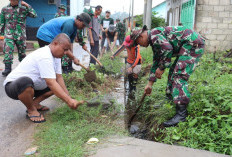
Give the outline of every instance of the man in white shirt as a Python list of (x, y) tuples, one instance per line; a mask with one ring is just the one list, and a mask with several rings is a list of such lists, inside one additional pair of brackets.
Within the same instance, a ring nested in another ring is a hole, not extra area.
[(61, 66), (61, 59), (63, 55), (67, 55), (72, 58), (75, 64), (79, 64), (79, 60), (74, 57), (71, 52), (71, 44), (70, 39), (65, 33), (61, 33), (52, 41), (50, 45), (44, 47), (37, 50), (26, 56), (24, 60), (8, 75), (3, 84), (5, 87), (6, 94), (11, 98), (16, 100), (20, 100), (27, 108), (27, 116), (32, 122), (38, 123), (45, 122), (45, 118), (37, 111), (43, 108), (39, 103), (54, 94), (61, 99), (67, 103), (70, 108), (75, 109), (85, 101), (78, 101), (71, 98), (63, 80)]

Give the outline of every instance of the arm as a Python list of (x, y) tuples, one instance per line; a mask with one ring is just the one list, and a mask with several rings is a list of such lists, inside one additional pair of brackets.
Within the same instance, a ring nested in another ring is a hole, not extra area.
[(111, 57), (113, 59), (123, 51), (126, 47), (123, 45), (121, 45), (118, 49)]
[(37, 14), (35, 10), (27, 3), (23, 1), (21, 1), (21, 5), (26, 7), (27, 9), (28, 14), (27, 12), (28, 15), (26, 15), (33, 18), (37, 17)]
[(107, 28), (106, 31), (106, 33), (105, 31), (107, 41), (109, 46), (111, 45), (111, 43), (109, 39), (108, 32)]
[(0, 35), (4, 35), (5, 23), (6, 22), (5, 19), (5, 13), (4, 9), (2, 9), (0, 17)]
[(138, 63), (141, 57), (139, 50), (140, 52), (139, 44), (137, 47), (136, 45), (135, 52), (135, 59), (131, 67), (133, 69)]
[(64, 82), (63, 78), (61, 74), (56, 74), (56, 80), (57, 82), (62, 88), (67, 95), (69, 95), (69, 93)]

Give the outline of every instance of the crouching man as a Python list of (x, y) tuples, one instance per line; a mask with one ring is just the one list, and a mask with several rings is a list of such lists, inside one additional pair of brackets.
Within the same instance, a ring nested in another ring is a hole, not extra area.
[(70, 38), (65, 34), (63, 33), (56, 36), (54, 40), (49, 45), (39, 49), (26, 56), (24, 60), (8, 75), (3, 84), (5, 87), (6, 94), (12, 99), (19, 100), (26, 106), (27, 110), (27, 116), (32, 122), (37, 123), (45, 122), (45, 118), (38, 111), (44, 110), (48, 110), (50, 108), (40, 105), (40, 101), (41, 102), (49, 97), (54, 94), (61, 99), (66, 102), (69, 107), (75, 109), (84, 101), (78, 101), (71, 98), (63, 80), (61, 66), (61, 59), (65, 54), (72, 58), (75, 64), (79, 64), (79, 60), (74, 57), (71, 52), (71, 45)]
[[(186, 120), (187, 114), (187, 106), (190, 100), (190, 93), (188, 89), (188, 82), (189, 78), (194, 71), (201, 57), (204, 52), (204, 39), (197, 33), (192, 30), (182, 26), (178, 26), (176, 27), (158, 27), (151, 30), (147, 30), (146, 27), (140, 30), (133, 31), (131, 38), (135, 43), (145, 47), (151, 46), (153, 51), (153, 63), (150, 74), (149, 81), (145, 88), (145, 94), (150, 95), (152, 91), (152, 86), (156, 79), (161, 79), (162, 75), (166, 68), (170, 68), (168, 77), (168, 81), (166, 91), (168, 98), (172, 100), (176, 106), (176, 114), (173, 118), (167, 121), (162, 124), (166, 127), (174, 126), (180, 122)], [(172, 56), (176, 58), (171, 66), (171, 60)]]

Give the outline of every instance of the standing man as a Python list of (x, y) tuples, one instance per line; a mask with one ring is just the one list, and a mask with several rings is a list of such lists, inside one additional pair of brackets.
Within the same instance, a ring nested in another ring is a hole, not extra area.
[(114, 21), (111, 17), (110, 19), (110, 14), (111, 14), (109, 10), (108, 9), (105, 13), (105, 18), (102, 19), (101, 22), (102, 38), (101, 43), (101, 51), (103, 48), (106, 37), (105, 33), (106, 31), (107, 28), (108, 30), (109, 26), (110, 25), (114, 25)]
[(38, 16), (37, 15), (35, 11), (30, 5), (23, 1), (15, 0), (10, 0), (10, 4), (5, 7), (3, 7), (1, 12), (0, 19), (0, 33), (5, 36), (4, 43), (3, 51), (4, 55), (4, 59), (3, 61), (5, 65), (5, 69), (2, 73), (3, 76), (7, 76), (11, 71), (11, 66), (13, 63), (13, 56), (14, 48), (15, 44), (18, 50), (18, 60), (21, 62), (26, 55), (25, 53), (26, 49), (26, 20), (27, 16), (34, 18)]
[(126, 28), (124, 24), (120, 22), (120, 21), (119, 17), (116, 21), (117, 25), (116, 23), (116, 30), (118, 33), (118, 40), (120, 45), (122, 45), (124, 41), (126, 33)]
[[(72, 57), (70, 38), (66, 34), (62, 33), (55, 37), (55, 39), (49, 45), (39, 49), (31, 53), (10, 73), (6, 78), (4, 82), (5, 90), (6, 94), (11, 98), (15, 100), (19, 100), (26, 106), (27, 110), (27, 116), (32, 122), (37, 123), (45, 122), (45, 117), (39, 112), (44, 106), (39, 103), (53, 95), (55, 95), (64, 101), (72, 109), (76, 109), (83, 101), (78, 102), (76, 99), (72, 99), (66, 87), (62, 76), (61, 65), (61, 57), (65, 54), (70, 54)], [(74, 63), (78, 64), (78, 60), (73, 57)]]
[[(81, 14), (76, 16), (76, 18), (72, 17), (61, 17), (53, 19), (45, 23), (41, 26), (40, 27), (37, 33), (37, 36), (40, 47), (42, 47), (51, 43), (51, 42), (58, 34), (63, 33), (67, 34), (70, 38), (71, 39), (71, 43), (73, 43), (75, 38), (77, 35), (78, 30), (81, 30), (86, 27), (89, 27), (89, 24), (91, 20), (91, 18), (87, 13), (83, 13)], [(72, 62), (68, 57), (64, 57), (63, 59), (62, 57), (62, 68), (64, 73), (66, 74), (70, 72), (71, 69), (72, 71)], [(86, 47), (84, 40), (83, 42), (82, 34), (80, 33), (78, 33), (78, 41), (84, 50), (87, 50), (87, 45)]]
[[(94, 15), (91, 20), (89, 31), (89, 38), (91, 50), (90, 48), (91, 55), (92, 53), (97, 59), (97, 57), (99, 53), (99, 39), (101, 39), (100, 32), (101, 28), (98, 17), (101, 14), (102, 10), (102, 6), (98, 5), (95, 9)], [(96, 64), (96, 60), (91, 57), (90, 62), (91, 63)]]
[[(175, 126), (180, 122), (186, 120), (187, 114), (187, 106), (190, 100), (190, 93), (188, 90), (188, 81), (190, 76), (194, 71), (200, 59), (204, 52), (204, 39), (197, 33), (190, 29), (181, 26), (174, 27), (158, 27), (149, 31), (145, 26), (143, 29), (137, 30), (132, 32), (131, 39), (135, 41), (135, 43), (145, 47), (151, 46), (153, 51), (153, 65), (151, 69), (149, 81), (145, 88), (145, 94), (150, 95), (152, 91), (152, 86), (156, 79), (161, 79), (162, 75), (166, 68), (170, 68), (169, 72), (168, 81), (167, 85), (166, 92), (167, 97), (173, 101), (176, 106), (176, 115), (171, 119), (162, 124), (166, 127)], [(171, 66), (171, 57), (176, 57), (176, 59)]]
[(55, 14), (55, 18), (60, 17), (67, 16), (65, 12), (66, 10), (66, 6), (63, 4), (62, 4), (58, 7), (59, 9), (58, 13)]

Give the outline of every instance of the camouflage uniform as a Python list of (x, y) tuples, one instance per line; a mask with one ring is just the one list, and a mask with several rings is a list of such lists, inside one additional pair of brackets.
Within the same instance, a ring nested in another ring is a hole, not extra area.
[[(153, 66), (152, 66), (149, 80), (154, 82), (156, 81), (155, 74), (157, 67), (161, 70), (170, 67), (167, 86), (167, 91), (166, 89), (167, 94), (171, 94), (175, 104), (180, 105), (186, 105), (189, 103), (190, 95), (188, 88), (188, 84), (187, 82), (191, 74), (192, 74), (198, 63), (200, 58), (204, 52), (204, 39), (200, 35), (193, 31), (182, 26), (178, 26), (176, 27), (159, 27), (154, 29), (149, 32), (149, 42), (152, 47), (154, 56), (153, 57)], [(171, 57), (176, 57), (175, 62), (171, 65)]]
[(60, 12), (55, 14), (55, 18), (60, 17), (67, 16), (64, 12)]
[(116, 32), (118, 32), (118, 36), (119, 44), (122, 45), (123, 43), (124, 42), (126, 29), (125, 24), (124, 24), (120, 22), (116, 24)]
[(0, 31), (2, 35), (3, 33), (5, 38), (4, 41), (4, 46), (3, 50), (4, 54), (4, 61), (2, 61), (6, 64), (12, 64), (13, 62), (13, 58), (14, 46), (16, 45), (17, 49), (18, 47), (19, 61), (20, 61), (26, 56), (25, 52), (26, 46), (26, 20), (27, 16), (35, 18), (37, 15), (34, 9), (29, 5), (29, 7), (22, 6), (18, 6), (12, 7), (10, 4), (8, 5), (2, 9), (1, 13), (0, 22)]

